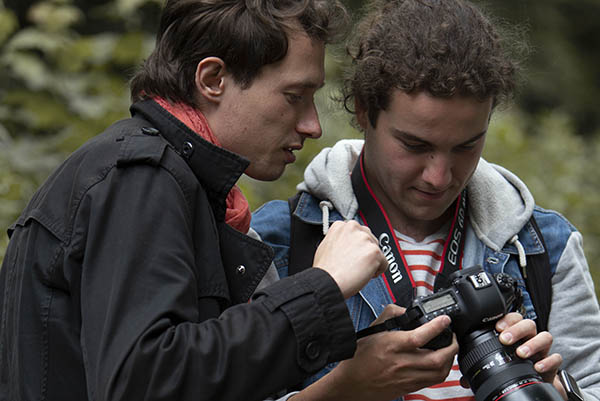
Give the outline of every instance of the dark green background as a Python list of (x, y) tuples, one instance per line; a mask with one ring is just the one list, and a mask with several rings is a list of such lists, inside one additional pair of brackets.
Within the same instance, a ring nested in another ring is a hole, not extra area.
[[(156, 0), (68, 1), (0, 0), (0, 230), (0, 261), (7, 243), (5, 230), (14, 220), (27, 201), (53, 168), (78, 146), (116, 120), (127, 116), (129, 103), (127, 81), (136, 67), (152, 50), (161, 2)], [(501, 26), (518, 26), (517, 33), (529, 42), (530, 55), (525, 67), (525, 81), (514, 104), (493, 117), (484, 156), (489, 160), (503, 165), (519, 175), (528, 185), (541, 206), (558, 210), (573, 222), (584, 234), (584, 245), (596, 283), (600, 283), (600, 175), (597, 153), (600, 149), (600, 40), (599, 29), (600, 0), (495, 0), (480, 3), (498, 17)], [(330, 97), (337, 90), (342, 70), (347, 60), (341, 47), (330, 49), (327, 60), (327, 86), (319, 93), (318, 100), (324, 132), (322, 140), (308, 142), (295, 165), (288, 167), (283, 179), (273, 183), (261, 183), (245, 178), (241, 184), (253, 208), (272, 198), (286, 198), (295, 192), (294, 186), (302, 179), (303, 168), (319, 149), (345, 137), (361, 137), (348, 123), (348, 117)], [(357, 17), (364, 2), (347, 0), (346, 4)]]

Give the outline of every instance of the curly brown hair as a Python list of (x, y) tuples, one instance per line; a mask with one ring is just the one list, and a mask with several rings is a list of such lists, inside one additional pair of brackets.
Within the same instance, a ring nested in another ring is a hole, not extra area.
[(157, 36), (155, 49), (130, 81), (131, 98), (133, 102), (154, 95), (195, 106), (194, 79), (197, 65), (203, 59), (211, 56), (221, 58), (236, 81), (244, 88), (248, 88), (263, 66), (274, 63), (284, 58), (287, 52), (289, 34), (298, 29), (298, 23), (310, 38), (328, 43), (338, 40), (346, 34), (349, 19), (347, 11), (338, 0), (168, 0), (163, 10)]
[[(462, 0), (372, 0), (365, 7), (366, 15), (358, 22), (353, 41), (347, 49), (353, 61), (343, 89), (343, 102), (346, 109), (353, 113), (354, 102), (365, 111), (373, 127), (380, 112), (388, 107), (391, 92), (396, 89), (409, 93), (425, 91), (436, 97), (450, 97), (456, 94), (476, 97), (482, 100), (491, 97), (496, 105), (512, 97), (516, 84), (516, 74), (519, 64), (517, 56), (526, 54), (512, 51), (518, 48), (507, 44), (512, 35), (500, 36), (496, 24), (479, 9), (472, 4)], [(518, 50), (527, 48), (522, 46)]]

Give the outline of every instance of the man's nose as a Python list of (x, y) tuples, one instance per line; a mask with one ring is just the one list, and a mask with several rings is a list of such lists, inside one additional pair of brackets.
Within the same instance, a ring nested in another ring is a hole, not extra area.
[(321, 137), (322, 133), (321, 123), (320, 125), (317, 109), (313, 101), (309, 106), (307, 106), (303, 114), (297, 124), (296, 130), (299, 133), (314, 139)]
[(432, 188), (442, 190), (446, 189), (451, 184), (452, 178), (452, 161), (448, 156), (437, 153), (433, 153), (429, 155), (423, 174), (423, 180), (432, 186)]

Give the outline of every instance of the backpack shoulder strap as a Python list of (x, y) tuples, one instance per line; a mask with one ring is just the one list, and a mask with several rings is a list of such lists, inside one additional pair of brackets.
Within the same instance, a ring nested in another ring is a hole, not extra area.
[(548, 329), (548, 320), (551, 307), (552, 296), (551, 273), (549, 258), (547, 248), (541, 232), (533, 216), (532, 215), (530, 222), (541, 241), (544, 248), (544, 253), (527, 256), (527, 269), (522, 269), (522, 273), (525, 280), (527, 290), (531, 297), (533, 305), (536, 311), (537, 317), (536, 323), (538, 332), (545, 331)]
[(290, 208), (290, 244), (288, 270), (288, 275), (292, 275), (312, 266), (315, 252), (323, 238), (322, 229), (319, 225), (308, 224), (293, 214), (303, 192), (299, 192), (295, 195), (287, 200)]

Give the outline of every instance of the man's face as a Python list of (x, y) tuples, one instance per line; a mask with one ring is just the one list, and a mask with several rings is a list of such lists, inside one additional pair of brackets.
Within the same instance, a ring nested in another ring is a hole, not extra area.
[(248, 88), (243, 89), (237, 84), (228, 86), (220, 106), (219, 132), (215, 132), (223, 147), (245, 157), (251, 161), (245, 173), (253, 178), (268, 181), (277, 179), (281, 176), (287, 164), (295, 162), (296, 158), (293, 152), (301, 149), (306, 138), (317, 138), (321, 136), (321, 129), (314, 101), (314, 94), (324, 83), (324, 66), (325, 48), (322, 42), (311, 40), (305, 33), (294, 33), (289, 36), (288, 51), (284, 59), (276, 63), (264, 66)]
[(410, 95), (396, 89), (392, 93), (389, 108), (379, 113), (375, 129), (367, 122), (366, 113), (359, 111), (357, 120), (365, 130), (365, 166), (369, 182), (396, 228), (408, 235), (423, 237), (436, 231), (447, 218), (446, 212), (466, 185), (475, 170), (483, 148), (491, 110), (492, 99), (482, 102), (470, 97), (435, 98), (425, 92)]

